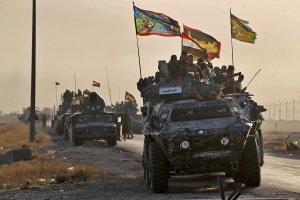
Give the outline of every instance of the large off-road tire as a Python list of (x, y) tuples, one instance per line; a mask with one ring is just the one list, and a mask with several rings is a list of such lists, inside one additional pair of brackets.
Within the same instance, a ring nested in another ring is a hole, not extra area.
[(244, 178), (244, 184), (249, 187), (257, 187), (260, 185), (261, 181), (261, 177), (260, 160), (258, 146), (258, 144), (255, 136), (249, 135), (251, 136), (248, 136), (243, 154), (242, 163), (243, 172)]
[(260, 141), (259, 145), (260, 143), (260, 149), (259, 147), (260, 151), (260, 166), (263, 166), (264, 164), (264, 144), (263, 133), (261, 129), (260, 130), (259, 128), (258, 133), (260, 140)]
[(107, 141), (108, 145), (113, 146), (117, 145), (117, 139), (115, 138), (111, 138), (107, 139)]
[(149, 170), (148, 164), (149, 162), (149, 148), (150, 144), (146, 137), (144, 138), (143, 155), (143, 160), (144, 176), (145, 186), (148, 188), (150, 188)]
[(166, 193), (168, 189), (168, 172), (169, 174), (167, 160), (157, 143), (153, 142), (154, 143), (150, 143), (149, 156), (149, 171), (150, 185), (150, 189), (155, 193)]

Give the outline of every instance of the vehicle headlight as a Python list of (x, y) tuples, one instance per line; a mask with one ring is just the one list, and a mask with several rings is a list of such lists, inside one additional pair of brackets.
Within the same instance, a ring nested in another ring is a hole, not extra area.
[(93, 112), (95, 109), (94, 105), (92, 108)]
[(158, 136), (160, 133), (157, 131), (155, 131), (154, 130), (153, 135)]
[(186, 149), (190, 147), (190, 145), (188, 141), (182, 141), (181, 143), (181, 147), (184, 149)]
[(201, 135), (205, 132), (203, 130), (199, 130), (198, 133), (199, 134)]
[(228, 145), (229, 143), (229, 139), (226, 137), (222, 137), (220, 141), (222, 145)]

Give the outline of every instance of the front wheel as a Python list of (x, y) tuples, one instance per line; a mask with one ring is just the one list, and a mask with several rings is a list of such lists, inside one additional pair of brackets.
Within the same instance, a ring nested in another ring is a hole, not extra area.
[(160, 148), (157, 143), (154, 142), (150, 144), (149, 155), (149, 169), (150, 189), (155, 193), (166, 193), (168, 189), (168, 175), (169, 175), (167, 159)]
[(145, 186), (148, 188), (150, 188), (149, 170), (149, 148), (150, 144), (146, 137), (144, 138), (143, 155), (143, 160), (144, 176)]
[(261, 174), (260, 161), (258, 143), (256, 140), (255, 136), (253, 136), (249, 135), (247, 139), (242, 159), (243, 165), (244, 184), (249, 187), (257, 187), (260, 185), (261, 181)]

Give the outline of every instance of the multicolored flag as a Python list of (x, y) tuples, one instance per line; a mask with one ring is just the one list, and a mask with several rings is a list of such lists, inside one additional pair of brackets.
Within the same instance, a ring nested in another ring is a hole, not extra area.
[(142, 36), (154, 35), (165, 36), (181, 36), (180, 27), (177, 21), (164, 14), (145, 10), (143, 10), (135, 6), (133, 7), (134, 11), (135, 24), (136, 30), (136, 34)]
[(184, 29), (182, 35), (183, 41), (182, 45), (182, 49), (187, 51), (189, 55), (190, 54), (191, 54), (195, 57), (203, 58), (203, 59), (207, 60), (211, 60), (214, 58), (220, 58), (221, 43), (219, 42), (213, 37), (199, 30), (190, 28), (189, 27), (184, 25)]
[(100, 87), (100, 83), (94, 80), (93, 81), (93, 86), (101, 88)]
[(232, 14), (231, 15), (231, 30), (232, 38), (240, 41), (254, 44), (255, 42), (256, 37), (256, 33), (248, 26), (249, 22), (244, 20), (242, 20)]
[(132, 102), (136, 102), (136, 100), (134, 96), (128, 92), (126, 90), (125, 96), (125, 100), (128, 101)]

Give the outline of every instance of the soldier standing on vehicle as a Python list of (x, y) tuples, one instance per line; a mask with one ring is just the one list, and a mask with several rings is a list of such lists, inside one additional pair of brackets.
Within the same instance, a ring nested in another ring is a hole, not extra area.
[(41, 118), (42, 122), (43, 129), (47, 128), (46, 127), (47, 117), (45, 113), (43, 113)]

